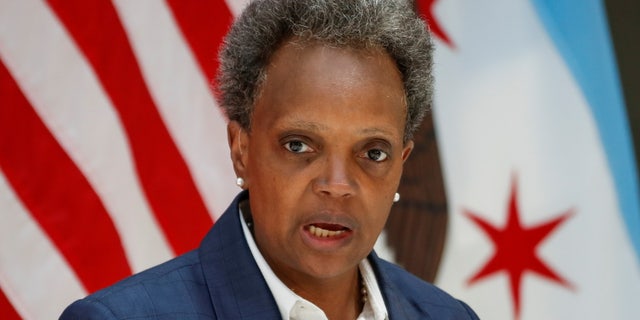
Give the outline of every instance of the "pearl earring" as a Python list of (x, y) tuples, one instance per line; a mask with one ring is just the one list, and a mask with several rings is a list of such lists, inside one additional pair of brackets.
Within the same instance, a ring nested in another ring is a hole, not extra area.
[(399, 201), (400, 199), (400, 194), (396, 192), (394, 195), (393, 202), (395, 203)]
[(243, 188), (244, 184), (245, 183), (243, 178), (239, 177), (237, 177), (236, 181), (236, 185), (241, 188)]

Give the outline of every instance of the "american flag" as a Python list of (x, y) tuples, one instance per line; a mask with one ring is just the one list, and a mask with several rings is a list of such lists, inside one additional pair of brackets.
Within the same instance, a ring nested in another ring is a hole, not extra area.
[(218, 47), (234, 16), (242, 9), (245, 1), (129, 1), (1, 0), (0, 5), (0, 186), (0, 318), (51, 319), (72, 301), (127, 276), (194, 248), (237, 192), (228, 153), (225, 119), (212, 94), (211, 82), (216, 72)]

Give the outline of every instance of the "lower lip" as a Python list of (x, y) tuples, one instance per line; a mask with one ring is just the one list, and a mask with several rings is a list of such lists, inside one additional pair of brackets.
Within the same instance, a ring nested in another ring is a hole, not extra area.
[(338, 235), (331, 237), (319, 237), (311, 233), (307, 228), (303, 228), (301, 232), (302, 234), (302, 238), (304, 243), (313, 249), (320, 251), (334, 251), (339, 249), (345, 246), (352, 240), (353, 230), (348, 230)]

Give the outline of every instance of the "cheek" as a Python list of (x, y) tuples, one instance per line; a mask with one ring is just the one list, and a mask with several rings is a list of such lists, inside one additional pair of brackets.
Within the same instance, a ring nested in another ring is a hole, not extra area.
[(264, 224), (272, 226), (272, 228), (280, 229), (287, 228), (286, 224), (294, 220), (294, 213), (299, 204), (300, 192), (301, 187), (300, 179), (295, 179), (294, 175), (288, 174), (286, 170), (263, 163), (257, 163), (255, 169), (249, 189), (252, 208), (254, 215), (260, 215), (254, 219), (260, 219)]
[(258, 192), (251, 194), (251, 205), (254, 222), (254, 229), (256, 240), (261, 246), (265, 246), (270, 249), (274, 249), (283, 245), (287, 240), (287, 238), (293, 228), (295, 219), (291, 214), (291, 206), (281, 198), (283, 192), (267, 191), (264, 190), (258, 194)]
[(402, 174), (402, 162), (397, 161), (397, 162), (392, 163), (387, 167), (380, 171), (378, 175), (368, 174), (369, 179), (365, 183), (372, 193), (378, 193), (376, 200), (384, 202), (389, 201), (395, 192), (396, 192), (399, 185)]
[(364, 247), (368, 250), (373, 247), (380, 234), (384, 228), (390, 211), (390, 207), (385, 204), (381, 204), (381, 205), (374, 208), (370, 208), (367, 213), (367, 215), (364, 220), (363, 229), (362, 227), (364, 237), (363, 240)]
[(389, 215), (393, 202), (393, 197), (398, 188), (402, 173), (402, 164), (396, 164), (382, 179), (370, 179), (363, 185), (367, 186), (361, 189), (366, 192), (365, 196), (369, 214), (368, 214), (372, 224), (371, 227), (375, 227), (377, 229), (382, 229)]
[(249, 160), (252, 176), (255, 176), (256, 182), (260, 184), (260, 187), (272, 192), (277, 191), (287, 190), (281, 188), (293, 185), (296, 181), (293, 180), (299, 173), (304, 166), (300, 161), (292, 161), (291, 155), (286, 152), (284, 148), (278, 144), (272, 143), (268, 141), (264, 141), (261, 143), (256, 143), (253, 147), (253, 151)]

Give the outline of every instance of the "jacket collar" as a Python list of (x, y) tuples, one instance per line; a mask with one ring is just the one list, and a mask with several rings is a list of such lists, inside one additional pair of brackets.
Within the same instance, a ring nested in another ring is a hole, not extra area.
[(228, 208), (218, 220), (203, 240), (199, 248), (199, 254), (205, 280), (210, 293), (211, 302), (214, 307), (214, 311), (218, 319), (279, 319), (280, 315), (273, 297), (252, 255), (242, 232), (241, 222), (239, 218), (238, 206), (241, 201), (248, 199), (248, 192), (242, 191), (234, 200)]
[(391, 277), (392, 272), (389, 270), (389, 262), (385, 261), (378, 257), (376, 253), (373, 251), (369, 254), (368, 259), (377, 277), (378, 283), (384, 299), (389, 318), (390, 319), (432, 319), (430, 318), (425, 318), (425, 314), (416, 311), (416, 307), (408, 300), (406, 292), (397, 287), (397, 286)]

